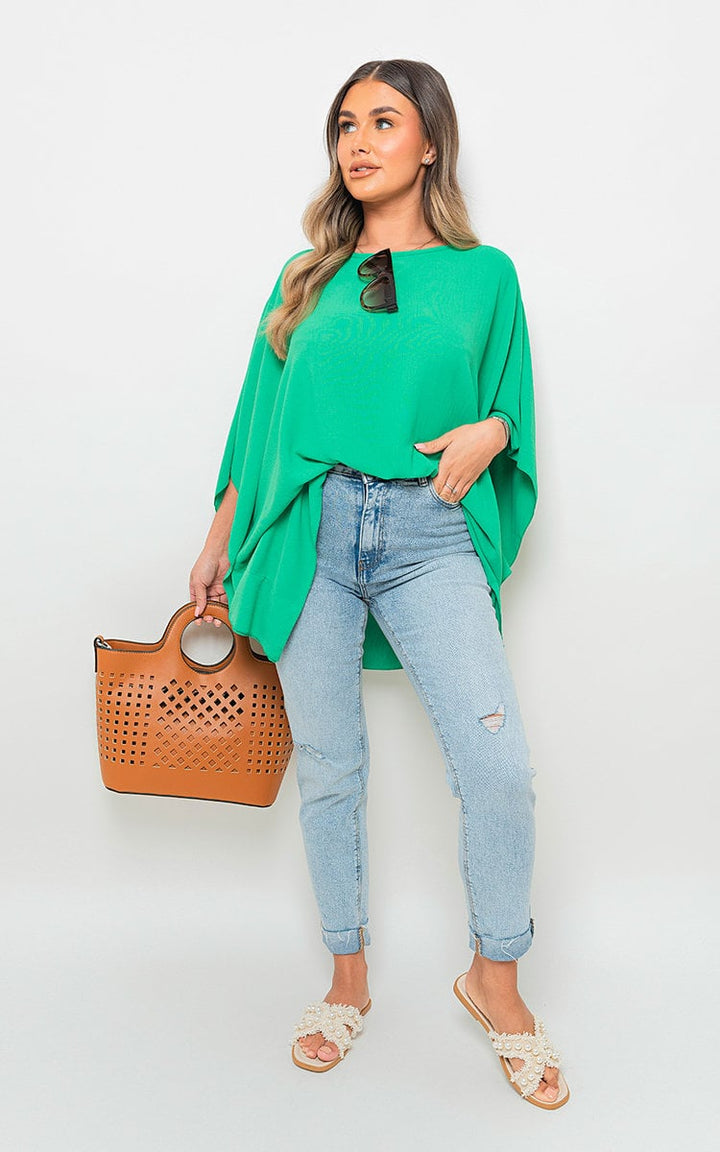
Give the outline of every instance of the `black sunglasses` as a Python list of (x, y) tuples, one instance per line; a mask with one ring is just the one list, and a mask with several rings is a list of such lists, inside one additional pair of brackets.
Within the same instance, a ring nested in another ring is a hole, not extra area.
[(357, 271), (359, 276), (364, 279), (370, 278), (370, 282), (362, 290), (360, 296), (361, 307), (370, 312), (378, 312), (382, 311), (393, 312), (398, 312), (395, 283), (390, 248), (385, 248), (367, 257), (358, 267)]

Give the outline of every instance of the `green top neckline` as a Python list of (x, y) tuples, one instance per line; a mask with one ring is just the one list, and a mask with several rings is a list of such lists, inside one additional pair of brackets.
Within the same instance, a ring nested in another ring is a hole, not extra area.
[[(390, 249), (392, 257), (414, 253), (438, 251), (455, 250), (449, 245), (436, 245), (431, 247), (401, 250)], [(365, 258), (375, 254), (374, 252), (361, 253), (353, 251), (352, 256), (360, 256)]]

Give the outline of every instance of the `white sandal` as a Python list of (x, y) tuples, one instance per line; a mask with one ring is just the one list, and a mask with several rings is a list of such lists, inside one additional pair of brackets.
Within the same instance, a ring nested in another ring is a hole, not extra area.
[[(362, 1016), (369, 1011), (372, 1001), (368, 1000), (364, 1008), (360, 1009), (348, 1004), (331, 1004), (326, 1001), (314, 1002), (308, 1005), (301, 1021), (295, 1028), (292, 1039), (292, 1060), (298, 1067), (313, 1071), (326, 1071), (336, 1066), (344, 1057), (354, 1038), (363, 1028)], [(298, 1042), (300, 1038), (317, 1032), (321, 1033), (328, 1042), (333, 1042), (338, 1048), (338, 1057), (328, 1061), (307, 1056)]]
[[(512, 1034), (496, 1032), (491, 1022), (469, 996), (466, 986), (466, 972), (455, 981), (453, 990), (460, 1001), (487, 1032), (507, 1077), (516, 1091), (531, 1103), (544, 1109), (555, 1109), (565, 1104), (571, 1094), (563, 1074), (559, 1069), (560, 1053), (555, 1050), (545, 1031), (543, 1021), (533, 1015), (535, 1033), (525, 1032)], [(535, 1094), (541, 1082), (545, 1066), (558, 1068), (558, 1096), (555, 1101), (537, 1099)], [(525, 1061), (519, 1069), (515, 1070), (510, 1062), (513, 1058)]]

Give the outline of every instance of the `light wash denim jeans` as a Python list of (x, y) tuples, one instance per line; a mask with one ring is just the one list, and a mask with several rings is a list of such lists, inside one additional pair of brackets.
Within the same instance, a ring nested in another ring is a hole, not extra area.
[(384, 480), (339, 464), (326, 474), (317, 544), (317, 567), (307, 599), (277, 663), (295, 748), (302, 832), (310, 875), (320, 914), (323, 941), (333, 954), (353, 953), (369, 943), (366, 807), (369, 753), (362, 689), (362, 642), (368, 606), (391, 644), (427, 712), (444, 757), (448, 783), (459, 804), (458, 860), (466, 897), (470, 948), (493, 960), (516, 960), (531, 947), (534, 929), (529, 906), (535, 835), (533, 769), (515, 691), (481, 560), (473, 547), (461, 505), (442, 500), (429, 477)]

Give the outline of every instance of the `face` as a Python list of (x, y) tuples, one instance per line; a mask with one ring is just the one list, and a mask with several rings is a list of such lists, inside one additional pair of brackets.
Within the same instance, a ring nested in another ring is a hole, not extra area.
[(347, 92), (338, 116), (339, 132), (337, 156), (345, 185), (353, 197), (369, 204), (400, 198), (414, 190), (421, 193), (425, 158), (434, 163), (436, 151), (423, 135), (419, 113), (415, 105), (398, 91), (382, 81), (368, 79), (356, 83)]

